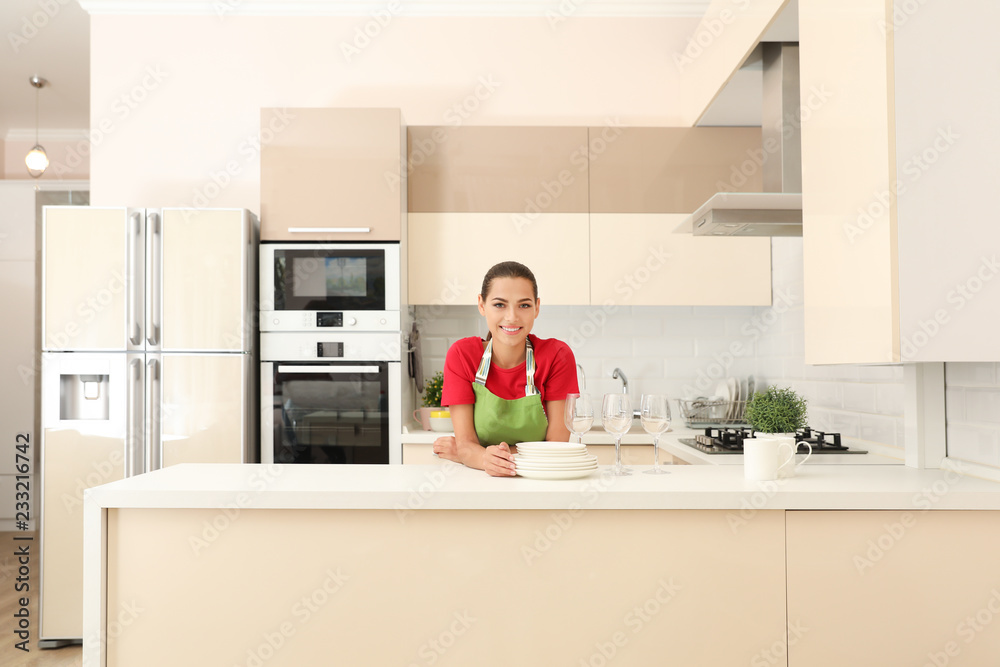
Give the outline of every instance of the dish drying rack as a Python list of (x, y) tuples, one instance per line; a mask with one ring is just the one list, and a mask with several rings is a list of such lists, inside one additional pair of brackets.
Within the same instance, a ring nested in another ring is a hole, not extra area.
[(693, 399), (678, 399), (683, 420), (688, 428), (698, 428), (718, 426), (746, 426), (744, 416), (747, 400), (727, 400), (701, 397)]

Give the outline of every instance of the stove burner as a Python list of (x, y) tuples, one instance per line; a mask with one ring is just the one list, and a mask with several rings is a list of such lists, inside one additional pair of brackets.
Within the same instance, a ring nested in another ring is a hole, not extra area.
[[(743, 440), (754, 437), (753, 429), (747, 428), (708, 427), (704, 429), (704, 434), (697, 436), (693, 439), (681, 439), (682, 442), (709, 454), (743, 454)], [(852, 450), (842, 444), (841, 434), (815, 431), (807, 427), (796, 431), (795, 438), (797, 443), (807, 442), (812, 448), (813, 454), (829, 453), (852, 454), (867, 454), (862, 450)], [(802, 444), (798, 444), (798, 453), (804, 454), (809, 450)]]

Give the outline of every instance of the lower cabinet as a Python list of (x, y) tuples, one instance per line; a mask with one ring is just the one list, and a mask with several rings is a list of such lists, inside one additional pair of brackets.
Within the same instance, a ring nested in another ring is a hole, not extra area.
[(998, 664), (1000, 645), (1000, 511), (932, 511), (786, 511), (788, 667), (884, 667), (892, 665), (974, 667)]

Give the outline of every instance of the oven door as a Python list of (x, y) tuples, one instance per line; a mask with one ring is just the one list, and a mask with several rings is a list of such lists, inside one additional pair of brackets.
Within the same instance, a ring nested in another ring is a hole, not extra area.
[(378, 361), (306, 362), (262, 362), (262, 391), (266, 406), (271, 406), (272, 416), (268, 430), (262, 430), (262, 462), (267, 463), (387, 464), (390, 460), (391, 421), (390, 388), (392, 381), (399, 382), (399, 363)]
[(398, 244), (309, 244), (261, 243), (260, 281), (261, 331), (364, 330), (399, 330), (400, 286), (400, 253)]

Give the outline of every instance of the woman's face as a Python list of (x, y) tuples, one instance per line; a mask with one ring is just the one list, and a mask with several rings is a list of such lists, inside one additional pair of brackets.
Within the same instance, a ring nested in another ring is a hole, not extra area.
[(534, 298), (531, 282), (525, 278), (494, 278), (485, 302), (480, 294), (478, 300), (480, 313), (485, 316), (489, 330), (492, 334), (495, 345), (523, 346), (538, 314), (540, 302)]

